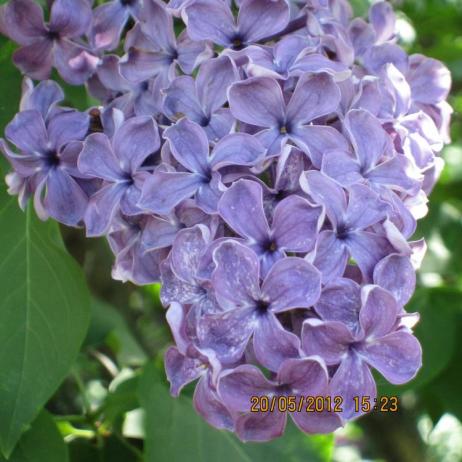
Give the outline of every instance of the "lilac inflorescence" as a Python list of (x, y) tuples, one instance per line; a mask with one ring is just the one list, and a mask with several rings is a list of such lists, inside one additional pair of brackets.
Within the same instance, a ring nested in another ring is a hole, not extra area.
[[(6, 128), (0, 148), (13, 169), (6, 178), (10, 193), (18, 195), (21, 208), (32, 198), (38, 215), (72, 226), (85, 226), (88, 237), (106, 236), (115, 255), (113, 278), (138, 284), (162, 283), (161, 298), (175, 343), (165, 354), (165, 367), (174, 397), (187, 384), (197, 380), (193, 402), (198, 413), (213, 426), (235, 432), (243, 440), (265, 441), (282, 435), (289, 415), (303, 432), (328, 433), (362, 414), (353, 397), (377, 397), (373, 369), (394, 385), (413, 379), (422, 364), (421, 346), (411, 331), (419, 317), (404, 310), (415, 289), (415, 272), (425, 252), (425, 242), (411, 240), (418, 219), (425, 215), (427, 199), (444, 165), (439, 153), (449, 140), (448, 129), (452, 110), (446, 101), (451, 83), (450, 73), (442, 63), (418, 54), (409, 56), (399, 45), (394, 12), (387, 1), (373, 3), (367, 20), (353, 17), (347, 0), (239, 0), (235, 5), (223, 0), (152, 0), (110, 1), (93, 9), (87, 0), (53, 0), (48, 23), (34, 0), (12, 0), (0, 8), (0, 30), (19, 45), (12, 59), (25, 75), (20, 111)], [(251, 412), (251, 396), (342, 397), (342, 409), (311, 413), (300, 409)], [(69, 84), (84, 84), (101, 105), (82, 112), (61, 105), (65, 95), (57, 83), (47, 80), (53, 67)]]

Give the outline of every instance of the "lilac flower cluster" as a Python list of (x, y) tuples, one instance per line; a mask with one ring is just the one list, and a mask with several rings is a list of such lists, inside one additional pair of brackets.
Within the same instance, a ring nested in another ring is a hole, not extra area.
[[(138, 284), (162, 283), (161, 297), (176, 345), (166, 352), (165, 363), (172, 394), (177, 396), (185, 385), (198, 379), (193, 406), (212, 426), (233, 431), (243, 440), (266, 441), (283, 434), (288, 414), (304, 433), (328, 433), (361, 414), (354, 406), (353, 396), (377, 396), (372, 368), (394, 385), (412, 380), (421, 366), (421, 347), (411, 331), (418, 317), (404, 311), (415, 287), (415, 272), (425, 250), (424, 241), (410, 242), (418, 219), (426, 214), (427, 198), (444, 164), (439, 154), (447, 141), (451, 109), (446, 100), (450, 86), (450, 72), (439, 62), (421, 55), (409, 56), (397, 43), (394, 11), (386, 1), (372, 4), (368, 20), (354, 18), (347, 0), (239, 0), (234, 4), (225, 0), (113, 0), (93, 8), (87, 0), (53, 0), (47, 24), (40, 7), (32, 0), (11, 0), (0, 9), (0, 31), (19, 44), (13, 60), (26, 76), (43, 81), (35, 85), (25, 77), (20, 111), (6, 129), (0, 148), (14, 169), (6, 176), (10, 194), (17, 194), (22, 208), (32, 196), (39, 217), (51, 217), (69, 226), (85, 226), (88, 236), (106, 236), (115, 255), (113, 278)], [(251, 396), (342, 396), (342, 411), (250, 412)], [(101, 105), (83, 113), (60, 105), (65, 96), (57, 83), (47, 80), (53, 67), (68, 84), (84, 84)]]

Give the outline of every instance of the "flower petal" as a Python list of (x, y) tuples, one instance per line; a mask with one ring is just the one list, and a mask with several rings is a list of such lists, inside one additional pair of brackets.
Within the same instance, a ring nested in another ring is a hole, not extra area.
[(310, 122), (315, 119), (328, 114), (336, 110), (340, 102), (341, 96), (340, 91), (330, 75), (326, 73), (312, 74), (306, 73), (299, 80), (287, 107), (287, 120), (292, 124), (305, 124)]
[(257, 256), (251, 249), (235, 241), (229, 240), (224, 242), (213, 252), (213, 257), (216, 267), (212, 275), (212, 282), (218, 302), (223, 308), (232, 309), (237, 307), (254, 306), (255, 301), (260, 299), (259, 276), (259, 264)]
[(400, 306), (404, 306), (410, 299), (414, 292), (416, 284), (416, 274), (409, 257), (393, 254), (386, 257), (375, 266), (373, 277), (374, 283), (382, 287), (392, 293)]
[(354, 338), (346, 325), (337, 321), (328, 321), (324, 322), (317, 319), (308, 319), (303, 324), (301, 337), (303, 350), (308, 356), (315, 355), (319, 356), (325, 361), (327, 365), (332, 365), (339, 364), (348, 352), (349, 346), (354, 342)]
[(226, 223), (237, 233), (243, 237), (245, 237), (252, 243), (263, 243), (268, 239), (269, 233), (269, 227), (265, 215), (263, 205), (263, 191), (261, 186), (256, 182), (248, 180), (240, 180), (235, 183), (224, 193), (219, 202), (218, 207), (218, 212)]
[(258, 326), (255, 331), (253, 339), (253, 346), (256, 357), (260, 364), (272, 371), (277, 372), (282, 364), (286, 359), (299, 357), (300, 341), (296, 335), (283, 328), (273, 313), (269, 312), (265, 316), (260, 316)]
[(270, 309), (274, 312), (280, 312), (295, 308), (308, 308), (314, 305), (319, 298), (321, 291), (321, 277), (319, 271), (304, 259), (296, 257), (287, 257), (276, 262), (269, 271), (262, 285), (262, 295), (267, 298), (270, 303)]
[(170, 148), (177, 161), (192, 172), (206, 174), (208, 173), (208, 147), (209, 145), (207, 137), (202, 128), (197, 124), (186, 119), (183, 119), (174, 125), (169, 127), (164, 133), (164, 137), (169, 141)]
[[(330, 382), (330, 391), (332, 398), (339, 397), (343, 398), (341, 406), (342, 410), (339, 414), (343, 419), (349, 420), (359, 416), (364, 413), (361, 406), (362, 397), (367, 397), (372, 407), (377, 395), (376, 385), (368, 365), (354, 352), (348, 355), (342, 362), (332, 378)], [(356, 404), (355, 397), (359, 397), (359, 413), (355, 406)]]
[(47, 180), (47, 191), (44, 203), (49, 215), (58, 221), (69, 226), (77, 226), (82, 219), (86, 210), (88, 198), (76, 181), (64, 170), (57, 168), (50, 170)]
[(323, 208), (319, 206), (314, 206), (305, 199), (299, 196), (291, 195), (280, 202), (276, 207), (274, 211), (272, 226), (273, 237), (279, 248), (292, 252), (308, 252), (313, 248), (320, 228), (323, 217)]
[(240, 5), (238, 17), (238, 25), (239, 33), (243, 36), (243, 40), (247, 43), (252, 43), (279, 32), (283, 30), (287, 25), (289, 21), (289, 7), (286, 1), (282, 0), (243, 0)]
[(395, 324), (400, 310), (396, 301), (392, 295), (386, 290), (378, 286), (369, 285), (362, 288), (362, 296), (363, 306), (359, 315), (359, 321), (368, 339), (383, 337), (391, 331)]
[(143, 209), (149, 210), (160, 215), (167, 215), (179, 204), (184, 200), (194, 195), (194, 194), (202, 183), (203, 179), (199, 175), (186, 172), (165, 172), (157, 170), (146, 181), (143, 186), (140, 200), (138, 206)]
[(235, 83), (228, 89), (228, 98), (232, 114), (238, 119), (246, 123), (257, 126), (266, 128), (277, 127), (284, 122), (285, 116), (285, 106), (282, 91), (280, 86), (276, 80), (268, 77), (258, 77)]
[(409, 333), (404, 331), (397, 331), (383, 337), (365, 345), (361, 353), (364, 358), (370, 365), (378, 370), (390, 383), (398, 385), (407, 382), (415, 377), (422, 364), (422, 352), (421, 347), (417, 339)]
[(155, 153), (160, 147), (160, 139), (156, 123), (152, 117), (146, 116), (138, 116), (125, 121), (121, 127), (115, 133), (112, 144), (114, 152), (120, 161), (120, 165), (125, 172), (135, 173), (144, 161), (151, 153)]
[(112, 150), (111, 144), (107, 136), (101, 133), (94, 133), (87, 137), (84, 143), (84, 146), (78, 160), (78, 168), (83, 174), (98, 178), (102, 178), (108, 181), (116, 181), (123, 178), (123, 174), (118, 161)]

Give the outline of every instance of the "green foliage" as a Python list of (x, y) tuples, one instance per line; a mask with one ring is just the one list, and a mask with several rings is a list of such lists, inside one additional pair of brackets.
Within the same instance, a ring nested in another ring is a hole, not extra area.
[[(52, 418), (47, 412), (43, 411), (32, 424), (29, 429), (25, 432), (14, 451), (7, 462), (69, 462), (68, 449), (63, 440)], [(6, 462), (6, 459), (0, 455), (0, 462)]]
[(146, 462), (182, 462), (186, 459), (192, 462), (231, 462), (282, 461), (293, 462), (305, 460), (312, 462), (327, 462), (331, 460), (333, 436), (306, 436), (290, 424), (284, 437), (270, 443), (262, 444), (250, 443), (244, 444), (237, 440), (235, 436), (225, 431), (218, 431), (207, 425), (195, 412), (190, 398), (182, 397), (172, 400), (163, 379), (163, 374), (154, 363), (146, 365), (140, 384), (139, 393), (140, 401), (146, 413)]
[(0, 196), (0, 218), (2, 225), (2, 238), (0, 242), (0, 253), (2, 257), (0, 268), (0, 310), (1, 314), (0, 331), (0, 404), (0, 449), (6, 455), (10, 454), (26, 426), (34, 419), (68, 373), (83, 341), (89, 323), (89, 295), (80, 269), (57, 240), (58, 225), (51, 221), (44, 223), (38, 220), (30, 206), (25, 213), (19, 209), (16, 198), (10, 198), (3, 189)]

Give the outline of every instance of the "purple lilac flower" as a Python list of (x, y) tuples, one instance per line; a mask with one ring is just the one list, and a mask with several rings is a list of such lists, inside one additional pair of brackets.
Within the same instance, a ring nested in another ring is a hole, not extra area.
[(176, 75), (177, 65), (184, 73), (189, 74), (202, 62), (212, 57), (213, 53), (207, 43), (202, 40), (194, 41), (184, 32), (177, 38), (174, 33), (173, 18), (167, 11), (164, 3), (157, 0), (149, 0), (144, 4), (142, 18), (128, 34), (125, 44), (125, 48), (128, 53), (122, 64), (121, 72), (129, 80), (136, 82), (144, 81), (156, 76), (160, 79), (164, 88)]
[(49, 24), (45, 24), (41, 7), (32, 0), (12, 0), (0, 9), (0, 31), (22, 46), (13, 54), (13, 60), (20, 70), (32, 78), (41, 80), (49, 78), (53, 65), (57, 68), (63, 79), (72, 84), (83, 84), (94, 71), (98, 62), (98, 58), (91, 54), (87, 48), (76, 40), (87, 33), (91, 24), (91, 9), (87, 0), (54, 0), (51, 7)]
[(30, 0), (12, 0), (0, 9), (0, 30), (21, 46), (13, 57), (20, 70), (36, 79), (46, 79), (54, 65), (68, 83), (85, 84), (102, 105), (83, 113), (59, 106), (65, 95), (55, 82), (24, 80), (20, 112), (7, 127), (0, 148), (13, 168), (6, 178), (10, 194), (17, 194), (22, 209), (32, 195), (40, 219), (50, 216), (69, 226), (85, 226), (88, 237), (105, 235), (114, 254), (113, 278), (141, 285), (161, 282), (161, 297), (175, 345), (166, 351), (165, 367), (172, 395), (177, 396), (185, 385), (197, 380), (193, 400), (195, 409), (212, 426), (234, 432), (244, 441), (267, 441), (283, 434), (288, 412), (250, 412), (251, 396), (282, 399), (294, 396), (298, 405), (304, 396), (342, 396), (343, 413), (312, 413), (287, 410), (300, 431), (326, 434), (356, 417), (353, 396), (375, 396), (377, 389), (370, 369), (376, 369), (389, 383), (400, 384), (413, 379), (421, 365), (421, 348), (411, 330), (420, 317), (405, 310), (416, 286), (416, 273), (426, 249), (425, 241), (409, 242), (418, 220), (426, 214), (428, 197), (442, 169), (441, 149), (449, 140), (450, 107), (446, 100), (452, 83), (449, 71), (442, 63), (418, 54), (409, 56), (397, 43), (395, 15), (389, 2), (373, 2), (367, 19), (354, 18), (348, 0), (309, 0), (303, 5), (283, 0), (242, 0), (235, 3), (219, 0), (156, 0), (110, 1), (93, 9), (86, 0), (54, 0), (47, 25), (41, 8)]
[(100, 190), (92, 196), (85, 214), (85, 221), (88, 236), (96, 236), (106, 234), (110, 228), (112, 220), (119, 211), (129, 216), (140, 214), (142, 210), (137, 206), (143, 184), (149, 174), (141, 168), (144, 161), (151, 153), (157, 151), (160, 143), (157, 126), (152, 118), (145, 116), (140, 116), (122, 122), (115, 131), (112, 141), (104, 133), (94, 133), (87, 138), (79, 158), (79, 170), (87, 176), (105, 180)]
[(214, 350), (219, 360), (225, 364), (234, 363), (242, 357), (250, 339), (253, 338), (253, 347), (257, 358), (261, 364), (276, 372), (284, 359), (298, 356), (298, 337), (284, 329), (275, 315), (296, 308), (308, 308), (316, 302), (320, 294), (320, 274), (312, 265), (303, 259), (295, 257), (288, 257), (276, 262), (260, 285), (260, 263), (254, 251), (236, 241), (225, 241), (215, 250), (213, 257), (216, 267), (212, 275), (212, 283), (218, 304), (224, 309), (223, 313), (206, 315), (199, 321), (198, 334), (201, 347)]
[[(357, 290), (361, 292), (361, 303), (358, 307), (348, 302), (348, 317), (342, 306), (338, 304), (339, 299), (326, 301), (321, 299), (316, 308), (324, 320), (309, 319), (304, 322), (302, 333), (302, 347), (307, 354), (321, 356), (329, 366), (339, 365), (330, 383), (331, 396), (344, 396), (343, 417), (349, 419), (359, 414), (354, 407), (354, 396), (368, 396), (373, 400), (376, 396), (376, 386), (369, 367), (377, 369), (392, 384), (401, 384), (413, 379), (422, 363), (422, 354), (420, 344), (407, 328), (401, 326), (399, 320), (400, 308), (391, 294), (378, 286), (369, 285)], [(325, 306), (334, 304), (338, 305), (335, 311), (326, 310)], [(349, 321), (349, 326), (344, 322), (345, 318)], [(332, 297), (331, 293), (323, 297)], [(347, 300), (345, 296), (339, 300)]]
[(386, 219), (389, 206), (375, 192), (363, 185), (357, 184), (348, 187), (348, 200), (344, 190), (336, 183), (321, 173), (314, 171), (304, 172), (301, 181), (302, 189), (311, 196), (315, 202), (324, 205), (327, 216), (332, 226), (332, 230), (325, 230), (320, 233), (316, 248), (314, 264), (322, 273), (324, 282), (343, 275), (348, 260), (351, 256), (359, 267), (366, 281), (370, 280), (375, 265), (393, 249), (384, 232), (380, 234), (368, 229)]
[(305, 74), (300, 78), (287, 106), (280, 84), (274, 79), (265, 77), (252, 78), (233, 84), (229, 91), (229, 101), (232, 114), (239, 120), (248, 124), (263, 128), (256, 136), (267, 149), (269, 156), (279, 155), (285, 143), (290, 140), (302, 149), (307, 151), (314, 165), (319, 165), (323, 151), (327, 150), (347, 148), (346, 141), (341, 134), (332, 127), (323, 125), (316, 126), (309, 123), (336, 110), (340, 101), (340, 93), (331, 76), (324, 73), (313, 75)]
[[(218, 386), (220, 395), (229, 409), (242, 414), (236, 419), (236, 433), (244, 441), (268, 441), (283, 434), (286, 424), (288, 414), (302, 431), (309, 433), (329, 433), (341, 426), (341, 421), (337, 415), (331, 412), (306, 412), (305, 406), (299, 411), (299, 403), (304, 401), (306, 396), (324, 397), (328, 395), (328, 374), (325, 365), (317, 357), (295, 359), (287, 359), (280, 365), (276, 377), (272, 380), (268, 380), (258, 368), (252, 365), (242, 365), (232, 370), (225, 371), (220, 377)], [(281, 412), (276, 406), (274, 411), (250, 413), (251, 396), (267, 396), (271, 399), (292, 396), (296, 398), (296, 411)]]
[(237, 69), (229, 57), (223, 56), (208, 61), (201, 66), (196, 79), (189, 76), (176, 77), (171, 83), (169, 87), (164, 90), (164, 112), (170, 119), (175, 121), (184, 116), (202, 126), (210, 140), (217, 142), (231, 131), (235, 121), (228, 108), (222, 107), (227, 100), (227, 87), (238, 79)]
[(140, 201), (140, 206), (159, 214), (169, 213), (173, 208), (189, 197), (195, 195), (197, 205), (207, 213), (212, 213), (216, 211), (219, 198), (224, 188), (221, 181), (220, 169), (228, 165), (251, 166), (258, 162), (264, 153), (264, 149), (258, 140), (247, 134), (241, 133), (228, 135), (220, 140), (209, 155), (209, 144), (206, 133), (199, 125), (187, 119), (183, 119), (176, 124), (170, 127), (164, 132), (164, 136), (169, 142), (170, 148), (174, 157), (185, 171), (166, 171), (162, 168), (157, 169), (150, 178), (146, 181)]
[(189, 36), (195, 40), (210, 40), (221, 46), (238, 50), (258, 41), (281, 31), (286, 27), (289, 21), (289, 6), (284, 0), (244, 0), (240, 3), (239, 14), (235, 21), (229, 4), (225, 1), (203, 0), (195, 0), (185, 6), (183, 12)]
[(123, 29), (130, 18), (140, 18), (142, 10), (142, 1), (138, 0), (113, 0), (98, 6), (93, 12), (93, 24), (90, 37), (92, 45), (98, 50), (112, 50), (118, 47)]
[(313, 205), (306, 199), (296, 195), (291, 195), (279, 202), (272, 213), (272, 224), (270, 228), (264, 211), (263, 198), (263, 190), (259, 183), (247, 180), (238, 180), (223, 195), (218, 204), (218, 212), (228, 226), (246, 240), (247, 245), (253, 248), (260, 260), (262, 275), (266, 275), (275, 262), (285, 257), (287, 253), (301, 253), (305, 254), (313, 248), (323, 219), (323, 207)]
[(14, 169), (14, 173), (9, 175), (10, 192), (19, 195), (20, 205), (24, 208), (29, 197), (33, 195), (35, 208), (39, 216), (44, 220), (49, 216), (69, 226), (76, 226), (81, 220), (87, 206), (88, 198), (78, 181), (83, 175), (77, 170), (77, 159), (82, 148), (81, 141), (88, 131), (89, 115), (72, 110), (56, 108), (56, 104), (64, 97), (58, 85), (53, 82), (43, 82), (34, 89), (29, 88), (22, 100), (22, 109), (6, 127), (5, 134), (8, 141), (16, 147), (17, 152), (13, 151), (4, 139), (0, 139), (0, 148)]

